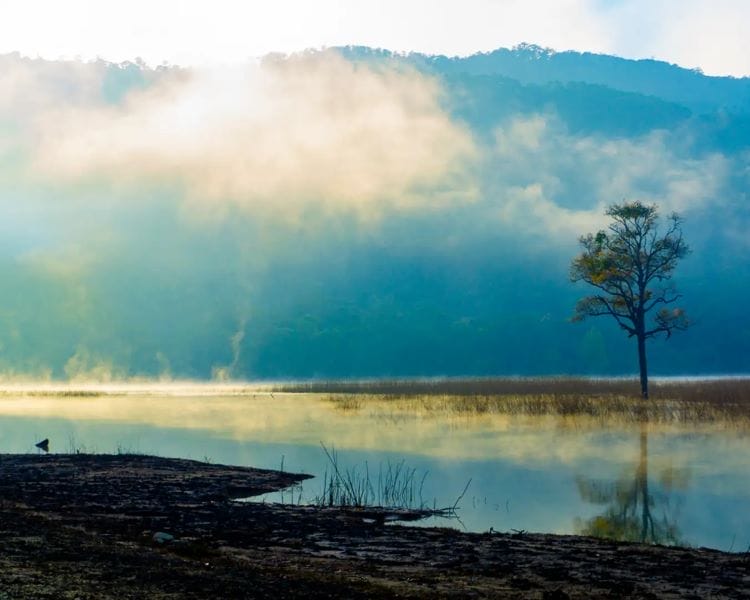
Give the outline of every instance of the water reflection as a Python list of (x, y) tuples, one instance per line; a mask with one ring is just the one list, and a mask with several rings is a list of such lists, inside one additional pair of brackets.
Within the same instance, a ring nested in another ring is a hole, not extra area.
[(634, 541), (673, 545), (685, 545), (678, 523), (678, 511), (672, 507), (674, 503), (670, 493), (674, 488), (687, 489), (690, 473), (686, 470), (678, 471), (671, 468), (663, 469), (657, 485), (649, 486), (648, 425), (643, 422), (639, 436), (639, 453), (637, 463), (625, 471), (621, 477), (614, 482), (580, 476), (575, 479), (582, 499), (593, 504), (606, 506), (604, 512), (586, 520), (576, 519), (576, 529), (582, 534), (626, 541)]
[(41, 438), (49, 437), (51, 453), (79, 449), (102, 452), (132, 451), (267, 468), (280, 468), (317, 476), (305, 484), (304, 497), (309, 500), (319, 494), (327, 462), (319, 444), (338, 449), (345, 467), (405, 462), (411, 468), (428, 473), (423, 496), (430, 505), (451, 506), (470, 478), (473, 482), (461, 504), (461, 521), (471, 531), (523, 529), (559, 533), (585, 533), (627, 539), (710, 546), (722, 549), (746, 549), (750, 543), (750, 478), (745, 476), (750, 459), (750, 434), (734, 424), (653, 423), (641, 430), (638, 423), (591, 417), (487, 413), (477, 414), (436, 410), (435, 402), (418, 406), (386, 402), (361, 402), (346, 411), (323, 396), (246, 392), (230, 395), (223, 390), (200, 389), (196, 395), (188, 389), (140, 391), (99, 396), (30, 396), (19, 393), (0, 393), (0, 452), (30, 452)]

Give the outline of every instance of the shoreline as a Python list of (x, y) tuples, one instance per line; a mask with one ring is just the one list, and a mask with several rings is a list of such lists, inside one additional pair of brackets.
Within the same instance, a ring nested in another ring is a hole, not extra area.
[(557, 598), (613, 595), (643, 597), (749, 597), (750, 559), (747, 553), (731, 554), (715, 550), (653, 546), (583, 537), (517, 532), (465, 533), (450, 529), (384, 525), (371, 511), (235, 502), (231, 499), (282, 489), (308, 476), (142, 455), (0, 455), (0, 598), (196, 598), (347, 597), (352, 598), (509, 596), (524, 598)]
[[(97, 393), (108, 395), (151, 393), (160, 391), (201, 395), (214, 392), (221, 392), (233, 394), (274, 393), (295, 393), (299, 391), (328, 392), (327, 387), (346, 389), (350, 387), (365, 392), (371, 387), (400, 385), (436, 387), (439, 391), (441, 385), (457, 387), (486, 382), (502, 385), (527, 382), (558, 383), (580, 382), (588, 384), (629, 383), (638, 384), (638, 374), (625, 375), (571, 375), (561, 374), (541, 375), (461, 376), (414, 376), (394, 377), (386, 376), (342, 378), (243, 380), (162, 379), (158, 378), (138, 377), (110, 381), (19, 378), (0, 378), (0, 394), (25, 393), (64, 393), (68, 392)], [(656, 385), (726, 382), (750, 382), (750, 373), (651, 375), (648, 380)]]

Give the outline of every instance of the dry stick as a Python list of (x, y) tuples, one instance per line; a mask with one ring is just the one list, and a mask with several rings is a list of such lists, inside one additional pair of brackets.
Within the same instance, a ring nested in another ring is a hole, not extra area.
[(420, 483), (419, 490), (419, 507), (420, 509), (424, 509), (423, 493), (423, 489), (426, 478), (429, 472), (430, 471), (426, 470), (423, 475)]
[(464, 496), (466, 493), (471, 483), (472, 479), (470, 478), (467, 483), (464, 489), (455, 502), (451, 509), (452, 512), (455, 512), (458, 504)]

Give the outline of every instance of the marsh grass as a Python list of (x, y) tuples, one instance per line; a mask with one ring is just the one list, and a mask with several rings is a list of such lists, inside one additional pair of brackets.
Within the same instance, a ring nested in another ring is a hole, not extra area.
[(36, 398), (46, 398), (50, 397), (59, 398), (91, 398), (105, 396), (106, 392), (95, 390), (70, 390), (54, 389), (46, 390), (32, 389), (28, 390), (4, 389), (0, 391), (0, 397), (19, 397), (17, 396)]
[[(392, 396), (446, 395), (451, 396), (489, 396), (506, 395), (612, 396), (639, 397), (639, 384), (637, 380), (624, 378), (606, 379), (563, 377), (511, 378), (476, 378), (364, 380), (322, 381), (285, 384), (277, 387), (275, 391), (306, 393), (373, 394)], [(749, 399), (750, 389), (750, 377), (676, 381), (666, 381), (652, 380), (651, 399), (668, 398), (678, 398), (696, 401)]]
[(624, 420), (670, 423), (692, 423), (735, 422), (745, 426), (750, 424), (750, 379), (725, 379), (690, 381), (654, 381), (649, 400), (640, 398), (638, 381), (623, 379), (605, 380), (566, 378), (546, 378), (528, 379), (501, 379), (394, 380), (385, 381), (306, 383), (285, 386), (284, 391), (324, 393), (337, 409), (348, 411), (359, 411), (375, 404), (385, 404), (394, 411), (427, 414), (447, 413), (469, 415), (496, 414), (540, 416), (586, 416), (604, 419), (616, 417)]
[(374, 482), (367, 462), (362, 466), (342, 467), (336, 449), (320, 444), (328, 460), (323, 479), (323, 491), (315, 500), (316, 504), (323, 506), (352, 507), (369, 507), (374, 506), (395, 509), (411, 509), (422, 510), (426, 508), (422, 498), (422, 492), (427, 472), (417, 478), (417, 469), (407, 467), (405, 461), (394, 462), (388, 461), (385, 466), (381, 463), (377, 471), (377, 478)]
[(367, 461), (363, 467), (343, 467), (334, 448), (329, 448), (320, 443), (328, 460), (328, 464), (323, 477), (323, 488), (321, 494), (313, 499), (313, 504), (322, 507), (328, 507), (356, 509), (361, 516), (364, 514), (383, 523), (387, 517), (395, 521), (411, 521), (432, 517), (458, 520), (459, 503), (465, 495), (471, 483), (471, 478), (452, 506), (436, 507), (434, 500), (432, 507), (427, 506), (422, 495), (424, 484), (429, 472), (425, 471), (419, 478), (417, 469), (408, 467), (404, 460), (396, 462), (388, 461), (385, 466), (381, 463), (377, 472), (377, 479), (374, 483)]

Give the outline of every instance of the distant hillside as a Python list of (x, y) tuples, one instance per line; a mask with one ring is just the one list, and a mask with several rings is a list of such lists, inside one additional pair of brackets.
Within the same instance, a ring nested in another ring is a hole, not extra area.
[(523, 45), (512, 49), (501, 49), (464, 58), (426, 55), (417, 53), (399, 54), (384, 50), (350, 46), (330, 50), (340, 53), (349, 60), (374, 64), (406, 64), (439, 77), (444, 81), (447, 93), (445, 100), (456, 116), (467, 121), (478, 136), (488, 135), (505, 119), (515, 115), (553, 112), (572, 133), (625, 137), (636, 137), (657, 129), (683, 133), (681, 145), (690, 153), (728, 152), (733, 153), (750, 149), (750, 78), (714, 77), (656, 60), (630, 60), (611, 56), (573, 52), (557, 52), (530, 45)]
[(218, 73), (127, 63), (56, 61), (0, 55), (0, 256), (0, 376), (100, 379), (127, 377), (226, 378), (314, 378), (477, 375), (633, 374), (637, 366), (635, 346), (609, 319), (570, 323), (575, 303), (588, 290), (569, 281), (569, 261), (579, 250), (578, 237), (603, 226), (606, 205), (636, 198), (684, 216), (684, 234), (693, 251), (675, 271), (675, 283), (694, 326), (668, 342), (654, 341), (648, 358), (655, 375), (750, 373), (750, 321), (744, 301), (750, 282), (750, 78), (711, 77), (667, 63), (521, 47), (462, 58), (405, 54), (353, 46), (274, 57)]
[(523, 83), (539, 84), (554, 83), (585, 83), (604, 86), (617, 90), (658, 97), (665, 101), (680, 104), (697, 113), (709, 113), (722, 108), (734, 112), (750, 112), (750, 78), (715, 77), (657, 60), (632, 60), (606, 55), (569, 51), (557, 52), (534, 45), (523, 44), (511, 49), (502, 48), (491, 52), (475, 54), (464, 58), (426, 55), (415, 53), (404, 56), (362, 47), (348, 47), (340, 49), (350, 59), (380, 58), (397, 56), (423, 68), (450, 75), (462, 74), (507, 77)]

